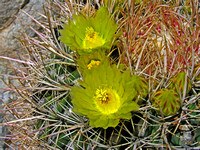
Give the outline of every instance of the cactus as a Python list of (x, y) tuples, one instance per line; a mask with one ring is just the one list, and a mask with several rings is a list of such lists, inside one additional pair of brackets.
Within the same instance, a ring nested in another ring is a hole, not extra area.
[(153, 103), (158, 110), (161, 113), (165, 116), (173, 115), (177, 113), (181, 106), (181, 103), (179, 95), (173, 90), (171, 89), (162, 89), (158, 91), (154, 94), (153, 99)]
[(176, 76), (172, 78), (172, 82), (170, 86), (168, 87), (174, 90), (178, 93), (181, 93), (181, 96), (184, 92), (185, 86), (185, 78), (187, 78), (186, 83), (187, 81), (186, 86), (186, 94), (188, 94), (192, 87), (192, 85), (190, 79), (187, 77), (185, 72), (181, 72), (177, 74), (176, 75)]
[(194, 74), (193, 74), (195, 77), (195, 81), (198, 81), (196, 82), (200, 81), (200, 63), (199, 63), (195, 65)]
[[(5, 82), (7, 89), (14, 92), (18, 95), (17, 99), (11, 99), (11, 103), (3, 104), (6, 122), (1, 124), (7, 126), (12, 135), (6, 136), (11, 142), (6, 144), (15, 149), (117, 149), (175, 149), (188, 147), (193, 148), (199, 146), (199, 75), (199, 51), (198, 34), (200, 30), (197, 23), (199, 16), (195, 13), (189, 13), (182, 5), (186, 6), (190, 5), (191, 12), (198, 12), (198, 6), (196, 2), (188, 3), (177, 1), (135, 1), (135, 4), (127, 1), (75, 1), (47, 0), (48, 4), (44, 15), (47, 19), (42, 22), (36, 21), (43, 31), (34, 31), (38, 37), (32, 38), (23, 32), (19, 39), (26, 51), (20, 60), (3, 57), (0, 58), (17, 61), (19, 68), (13, 68), (16, 75), (9, 76), (9, 82)], [(12, 84), (12, 80), (19, 80), (20, 86), (16, 87)], [(195, 137), (187, 142), (188, 134)]]

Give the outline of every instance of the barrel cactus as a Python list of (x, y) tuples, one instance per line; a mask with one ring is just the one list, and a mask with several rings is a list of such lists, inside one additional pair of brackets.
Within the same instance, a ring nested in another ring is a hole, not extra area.
[[(92, 1), (46, 0), (48, 4), (45, 8), (44, 21), (40, 22), (32, 18), (43, 30), (35, 31), (37, 37), (31, 38), (27, 33), (23, 32), (19, 40), (24, 47), (25, 53), (20, 60), (3, 57), (2, 58), (16, 61), (18, 67), (13, 67), (15, 75), (8, 75), (9, 81), (4, 83), (9, 87), (4, 89), (14, 92), (18, 95), (16, 99), (10, 98), (11, 103), (4, 105), (5, 123), (0, 124), (7, 126), (12, 135), (4, 137), (7, 141), (7, 145), (14, 149), (117, 149), (166, 149), (193, 148), (199, 146), (199, 66), (200, 59), (199, 54), (199, 33), (200, 29), (197, 22), (199, 18), (197, 1), (193, 2), (172, 1), (142, 1), (138, 0), (133, 3), (129, 1)], [(19, 80), (18, 88), (12, 84), (12, 80)], [(191, 13), (185, 8), (189, 6)]]

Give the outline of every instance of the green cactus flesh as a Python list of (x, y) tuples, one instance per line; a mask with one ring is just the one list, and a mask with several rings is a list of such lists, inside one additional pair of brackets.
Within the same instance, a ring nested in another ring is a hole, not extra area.
[(170, 89), (162, 89), (160, 90), (154, 94), (153, 100), (153, 104), (155, 104), (157, 109), (161, 111), (161, 114), (162, 112), (164, 116), (167, 116), (176, 114), (177, 112), (180, 108), (181, 104), (179, 96), (174, 90)]
[[(179, 93), (183, 94), (184, 92), (185, 85), (185, 81), (186, 73), (185, 72), (181, 72), (179, 73), (172, 79), (172, 83), (170, 84), (169, 88), (173, 89), (178, 93)], [(190, 80), (187, 76), (187, 87), (186, 94), (190, 92), (189, 91), (191, 90), (192, 85)]]

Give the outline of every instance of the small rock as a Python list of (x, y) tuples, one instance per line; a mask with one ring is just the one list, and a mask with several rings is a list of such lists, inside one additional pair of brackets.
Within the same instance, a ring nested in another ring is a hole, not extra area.
[(21, 7), (23, 6), (24, 2), (24, 0), (1, 0), (0, 3), (0, 30), (2, 30), (2, 29), (7, 27), (8, 25), (14, 21), (15, 17), (14, 15), (16, 15)]
[[(45, 0), (24, 0), (22, 4), (22, 2), (20, 3), (19, 1), (21, 0), (10, 0), (7, 2), (7, 6), (9, 2), (13, 1), (12, 3), (16, 4), (16, 8), (12, 8), (16, 11), (14, 11), (6, 16), (0, 16), (0, 21), (3, 18), (4, 21), (1, 22), (1, 28), (3, 28), (3, 30), (0, 30), (0, 55), (8, 56), (12, 57), (16, 57), (16, 54), (14, 53), (19, 53), (21, 49), (20, 48), (21, 46), (16, 38), (17, 37), (19, 36), (19, 31), (23, 32), (20, 20), (15, 17), (11, 24), (10, 23), (8, 27), (9, 18), (14, 18), (12, 17), (15, 13), (16, 16), (22, 20), (23, 20), (23, 23), (27, 23), (28, 24), (37, 30), (38, 30), (38, 27), (34, 21), (32, 21), (32, 19), (21, 11), (17, 12), (17, 10), (19, 7), (32, 16), (37, 20), (39, 20), (43, 18), (37, 13), (35, 12), (39, 12), (43, 14), (43, 5), (45, 2)], [(32, 37), (36, 34), (27, 26), (24, 26), (24, 29), (27, 34)], [(0, 4), (3, 5), (3, 2), (8, 0), (3, 0)], [(3, 6), (0, 6), (0, 9), (2, 9)]]

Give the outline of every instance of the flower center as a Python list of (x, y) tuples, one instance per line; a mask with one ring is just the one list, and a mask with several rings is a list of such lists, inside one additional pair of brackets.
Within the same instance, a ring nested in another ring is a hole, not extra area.
[(92, 27), (88, 27), (90, 28), (86, 28), (86, 40), (93, 42), (96, 38), (97, 36), (97, 31), (96, 33)]
[(86, 29), (86, 33), (85, 38), (83, 42), (83, 48), (86, 49), (91, 49), (102, 46), (103, 44), (104, 46), (105, 40), (102, 39), (99, 35), (99, 33), (95, 32), (93, 28), (91, 27), (87, 27)]
[(91, 61), (87, 66), (88, 70), (92, 70), (90, 69), (94, 66), (99, 66), (100, 62), (100, 61), (91, 60)]
[(103, 104), (104, 103), (108, 103), (109, 99), (109, 95), (107, 90), (105, 89), (97, 89), (96, 92), (96, 99), (102, 103)]
[(97, 109), (102, 113), (106, 115), (112, 114), (118, 111), (118, 110), (120, 106), (120, 98), (118, 94), (114, 90), (107, 88), (109, 89), (104, 88), (100, 88), (96, 90), (95, 97), (94, 97)]

